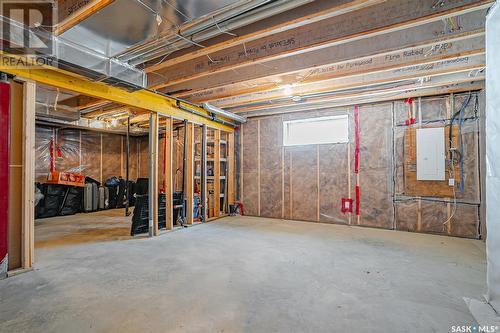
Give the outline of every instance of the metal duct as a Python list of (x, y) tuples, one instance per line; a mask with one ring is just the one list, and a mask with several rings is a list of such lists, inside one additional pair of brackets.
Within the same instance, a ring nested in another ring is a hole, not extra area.
[(127, 63), (106, 56), (93, 50), (82, 44), (71, 41), (60, 36), (56, 37), (51, 32), (39, 29), (32, 29), (17, 21), (11, 19), (4, 16), (0, 16), (0, 24), (7, 25), (11, 27), (9, 36), (1, 36), (3, 40), (11, 42), (6, 44), (2, 50), (14, 54), (18, 54), (20, 49), (12, 46), (12, 44), (23, 45), (24, 35), (30, 36), (30, 40), (50, 41), (52, 43), (51, 47), (44, 49), (37, 49), (39, 56), (53, 60), (50, 65), (82, 75), (94, 80), (104, 82), (132, 90), (145, 87), (146, 80), (146, 76), (144, 72), (131, 66)]
[(246, 118), (242, 116), (229, 112), (205, 102), (205, 103), (202, 104), (202, 106), (205, 110), (214, 114), (220, 115), (236, 121), (240, 123), (246, 123)]
[(245, 10), (245, 8), (239, 8), (226, 13), (221, 17), (214, 18), (180, 32), (181, 38), (177, 35), (171, 35), (140, 47), (130, 51), (119, 57), (120, 60), (129, 62), (130, 64), (135, 65), (149, 61), (181, 49), (189, 47), (193, 45), (258, 21), (314, 1), (312, 0), (279, 0), (275, 1), (263, 0), (255, 3), (253, 10)]
[[(139, 44), (134, 47), (130, 48), (121, 54), (116, 56), (121, 60), (133, 63), (140, 63), (144, 55), (150, 52), (156, 51), (158, 48), (162, 48), (183, 39), (179, 35), (189, 39), (192, 35), (214, 26), (242, 13), (249, 11), (273, 0), (247, 0), (245, 1), (240, 1), (232, 5), (228, 6), (216, 13), (212, 13), (210, 16), (206, 15), (189, 23), (182, 25), (179, 24), (179, 28), (168, 31), (164, 37), (157, 38), (161, 33), (157, 34), (154, 39), (150, 39), (150, 41)], [(183, 40), (185, 47), (193, 45), (185, 40), (184, 40)]]

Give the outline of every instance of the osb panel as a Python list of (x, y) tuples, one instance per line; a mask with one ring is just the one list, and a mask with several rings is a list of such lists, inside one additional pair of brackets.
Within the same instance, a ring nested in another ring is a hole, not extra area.
[(99, 181), (100, 181), (101, 155), (100, 133), (87, 131), (82, 131), (82, 153), (83, 173), (87, 176)]
[[(445, 172), (445, 181), (417, 181), (416, 154), (416, 128), (405, 128), (404, 149), (405, 163), (404, 167), (405, 181), (405, 195), (440, 197), (453, 197), (453, 188), (448, 185), (449, 173)], [(449, 126), (445, 126), (445, 151), (449, 152)], [(457, 147), (458, 130), (455, 125), (452, 132), (452, 138), (453, 146)], [(458, 184), (459, 167), (456, 165), (454, 178), (456, 179), (456, 184)], [(457, 197), (460, 197), (460, 193), (457, 193)]]
[(123, 162), (121, 153), (122, 149), (121, 150), (122, 145), (121, 136), (119, 135), (104, 133), (102, 136), (103, 151), (102, 156), (103, 156), (102, 165), (102, 173), (103, 181), (110, 178), (114, 176), (121, 176), (121, 167)]
[(418, 215), (418, 201), (414, 200), (410, 200), (406, 201), (399, 201), (395, 202), (395, 220), (396, 230), (413, 232), (417, 231)]
[(260, 215), (264, 217), (278, 218), (282, 218), (282, 126), (282, 121), (281, 117), (273, 117), (260, 120)]
[(36, 126), (35, 129), (35, 180), (38, 182), (42, 182), (46, 181), (48, 172), (50, 171), (50, 141), (52, 137), (52, 129), (47, 127)]
[(80, 159), (80, 131), (75, 129), (62, 129), (57, 131), (57, 140), (58, 146), (61, 152), (62, 157), (57, 157), (56, 162), (56, 169), (60, 171), (75, 172), (81, 172)]
[(292, 177), (291, 191), (292, 195), (292, 219), (310, 221), (317, 221), (318, 195), (317, 170), (317, 150), (316, 146), (303, 146), (290, 148), (292, 155), (292, 165), (291, 169)]
[(320, 222), (343, 223), (348, 223), (348, 215), (341, 212), (341, 200), (348, 197), (348, 148), (347, 144), (334, 144), (330, 145), (323, 145), (319, 146), (319, 169), (320, 213)]

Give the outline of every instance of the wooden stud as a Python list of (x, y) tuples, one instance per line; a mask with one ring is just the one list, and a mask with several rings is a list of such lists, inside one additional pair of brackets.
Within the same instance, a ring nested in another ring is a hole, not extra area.
[(158, 114), (152, 112), (150, 115), (149, 142), (149, 221), (152, 222), (152, 231), (150, 226), (150, 236), (158, 236), (159, 231), (158, 212)]
[(186, 207), (186, 222), (189, 226), (193, 224), (193, 211), (194, 189), (194, 140), (194, 136), (193, 123), (187, 123), (187, 129), (186, 166), (186, 173), (185, 177), (186, 183), (186, 198), (187, 202)]
[(172, 230), (174, 221), (172, 204), (173, 202), (173, 184), (172, 161), (173, 143), (172, 122), (172, 118), (168, 117), (165, 122), (165, 141), (164, 160), (165, 160), (163, 172), (164, 172), (164, 185), (166, 200), (166, 230)]
[(283, 219), (285, 219), (285, 160), (284, 162), (285, 156), (285, 148), (283, 145), (281, 148), (281, 186), (281, 204), (282, 208), (281, 217)]
[(226, 175), (227, 187), (228, 191), (227, 196), (228, 204), (231, 205), (235, 203), (235, 181), (236, 177), (235, 160), (235, 133), (228, 133), (227, 152), (228, 174)]
[[(103, 135), (104, 134), (100, 133), (100, 167), (99, 174), (100, 182), (102, 185), (103, 181)], [(56, 156), (55, 154), (54, 156)]]
[(25, 82), (23, 89), (24, 90), (23, 117), (23, 170), (22, 203), (23, 203), (22, 222), (22, 268), (27, 269), (33, 267), (34, 257), (34, 204), (35, 200), (34, 195), (35, 171), (35, 116), (36, 84), (32, 82)]
[[(348, 179), (348, 198), (350, 199), (352, 198), (351, 193), (352, 195), (351, 188), (351, 182), (352, 184), (351, 177), (351, 142), (348, 142), (347, 145), (347, 165), (348, 171), (347, 169)], [(348, 224), (350, 225), (352, 222), (352, 213), (350, 212), (348, 212)]]
[(293, 150), (290, 150), (290, 156), (289, 163), (290, 167), (289, 180), (290, 185), (289, 206), (290, 214), (289, 212), (290, 220), (293, 220), (293, 175)]
[(243, 204), (244, 202), (244, 166), (243, 162), (244, 154), (244, 131), (245, 125), (241, 125), (240, 144), (240, 195), (239, 199)]
[(214, 166), (213, 170), (214, 176), (214, 217), (219, 217), (220, 213), (220, 131), (215, 129), (214, 130)]
[(316, 145), (316, 157), (317, 161), (316, 172), (317, 192), (317, 215), (316, 219), (319, 223), (320, 219), (320, 154), (319, 150), (320, 146), (318, 145)]
[(260, 126), (260, 119), (258, 119), (257, 124), (257, 149), (258, 153), (257, 166), (258, 171), (257, 174), (257, 181), (258, 207), (258, 216), (262, 215), (261, 214), (261, 142), (260, 131), (261, 133)]
[(417, 218), (417, 228), (416, 228), (419, 233), (422, 229), (422, 201), (420, 197), (417, 200), (418, 205)]

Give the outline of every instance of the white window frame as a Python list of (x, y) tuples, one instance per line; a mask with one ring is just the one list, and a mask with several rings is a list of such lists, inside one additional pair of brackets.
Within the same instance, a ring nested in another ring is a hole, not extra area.
[[(283, 121), (283, 146), (287, 147), (294, 146), (319, 145), (324, 144), (334, 144), (349, 143), (349, 126), (348, 115), (338, 115), (340, 116), (335, 116), (319, 117), (287, 121)], [(315, 122), (333, 120), (339, 120), (341, 119), (345, 119), (347, 133), (346, 138), (329, 141), (318, 142), (312, 143), (289, 143), (288, 137), (289, 127), (290, 124), (300, 123)]]

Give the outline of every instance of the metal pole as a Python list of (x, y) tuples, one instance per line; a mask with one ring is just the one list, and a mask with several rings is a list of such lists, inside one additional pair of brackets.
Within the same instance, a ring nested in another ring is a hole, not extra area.
[(202, 128), (201, 149), (201, 173), (200, 177), (201, 183), (201, 196), (200, 194), (201, 207), (200, 218), (201, 222), (205, 222), (207, 202), (206, 190), (207, 172), (207, 161), (206, 157), (207, 153), (207, 126), (203, 124)]
[(154, 187), (152, 183), (153, 175), (154, 170), (153, 169), (154, 164), (153, 161), (153, 136), (154, 132), (153, 125), (154, 127), (153, 113), (150, 113), (149, 126), (149, 161), (148, 184), (148, 219), (149, 233), (149, 237), (153, 237), (154, 233), (153, 226), (153, 218), (154, 206), (155, 206), (153, 201), (154, 195), (153, 190), (154, 192)]
[(129, 216), (130, 215), (129, 208), (130, 192), (129, 173), (129, 165), (130, 145), (130, 115), (127, 119), (127, 123), (126, 142), (126, 199), (125, 212), (125, 216)]

